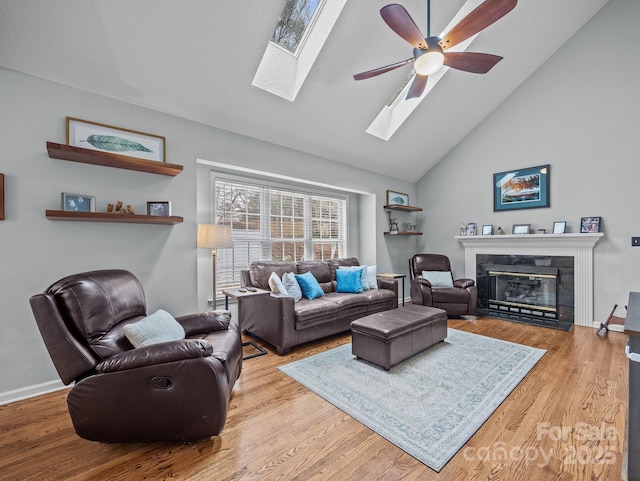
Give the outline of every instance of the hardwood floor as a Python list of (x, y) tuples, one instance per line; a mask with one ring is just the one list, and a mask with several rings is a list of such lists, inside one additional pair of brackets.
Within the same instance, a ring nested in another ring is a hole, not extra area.
[(571, 333), (481, 317), (475, 320), (449, 320), (449, 327), (546, 349), (544, 357), (462, 449), (449, 462), (438, 474), (277, 370), (277, 366), (351, 341), (348, 334), (293, 349), (289, 355), (280, 357), (267, 346), (270, 354), (245, 361), (232, 398), (226, 425), (220, 436), (196, 442), (110, 445), (83, 440), (74, 433), (66, 408), (66, 390), (0, 407), (0, 479), (5, 480), (212, 480), (470, 480), (608, 480), (620, 480), (626, 412), (628, 362), (624, 352), (627, 337), (613, 331), (605, 337), (597, 336), (592, 328), (575, 327)]

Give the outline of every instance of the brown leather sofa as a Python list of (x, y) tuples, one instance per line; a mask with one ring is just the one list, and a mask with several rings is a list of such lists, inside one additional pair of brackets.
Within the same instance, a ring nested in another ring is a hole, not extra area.
[(229, 311), (221, 310), (176, 317), (186, 333), (185, 339), (134, 348), (126, 336), (124, 327), (142, 319), (147, 315), (145, 297), (141, 284), (132, 273), (122, 270), (100, 270), (68, 276), (51, 285), (44, 293), (31, 296), (30, 304), (47, 349), (64, 384), (74, 384), (67, 397), (68, 409), (77, 434), (86, 439), (105, 442), (131, 442), (194, 439), (217, 435), (223, 428), (233, 387), (240, 374), (242, 363), (241, 337), (237, 322), (232, 320)]
[(378, 288), (355, 294), (336, 292), (336, 283), (335, 270), (340, 266), (359, 266), (357, 257), (323, 260), (292, 262), (270, 261), (254, 261), (248, 270), (242, 271), (242, 281), (244, 285), (269, 290), (268, 278), (274, 271), (279, 277), (288, 272), (303, 274), (310, 271), (318, 281), (325, 294), (323, 297), (311, 300), (303, 298), (297, 304), (292, 297), (255, 296), (239, 297), (238, 312), (242, 329), (248, 334), (266, 341), (274, 346), (279, 354), (286, 354), (293, 346), (350, 330), (351, 321), (370, 314), (396, 308), (398, 304), (398, 282), (393, 279), (377, 279)]
[(471, 314), (475, 314), (477, 306), (477, 288), (473, 279), (462, 278), (454, 280), (452, 275), (452, 287), (434, 288), (430, 282), (422, 276), (422, 271), (438, 271), (451, 273), (450, 259), (446, 256), (438, 254), (416, 254), (409, 261), (411, 285), (410, 290), (412, 303), (432, 307), (443, 309), (451, 316), (457, 316)]

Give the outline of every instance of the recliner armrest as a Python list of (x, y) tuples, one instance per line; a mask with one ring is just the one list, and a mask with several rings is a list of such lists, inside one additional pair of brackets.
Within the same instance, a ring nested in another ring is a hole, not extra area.
[(207, 334), (216, 331), (228, 330), (231, 319), (231, 312), (227, 310), (219, 310), (207, 311), (205, 312), (177, 317), (176, 319), (183, 327), (187, 337), (194, 336), (200, 334)]
[(429, 280), (426, 279), (421, 277), (417, 277), (413, 280), (418, 284), (429, 288), (432, 288), (432, 285)]
[(213, 352), (213, 347), (207, 340), (201, 340), (185, 339), (185, 340), (166, 342), (138, 348), (123, 352), (110, 357), (97, 364), (95, 370), (100, 373), (104, 373), (115, 372), (149, 366), (181, 360), (188, 359), (211, 356)]
[(453, 282), (454, 287), (463, 288), (471, 287), (471, 286), (475, 285), (475, 281), (471, 279), (463, 278), (462, 279), (458, 279)]

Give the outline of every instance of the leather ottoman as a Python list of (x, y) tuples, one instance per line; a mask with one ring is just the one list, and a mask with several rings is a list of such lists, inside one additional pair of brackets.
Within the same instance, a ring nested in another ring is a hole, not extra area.
[(448, 317), (445, 310), (424, 306), (411, 304), (403, 307), (374, 314), (355, 320), (351, 323), (352, 337), (352, 354), (382, 367), (386, 370), (435, 344), (444, 340), (447, 336), (447, 323)]

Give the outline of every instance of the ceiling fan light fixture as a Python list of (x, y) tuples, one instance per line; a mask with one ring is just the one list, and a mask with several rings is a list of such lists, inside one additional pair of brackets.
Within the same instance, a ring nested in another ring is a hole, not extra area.
[(422, 49), (414, 48), (414, 68), (417, 74), (427, 76), (436, 72), (444, 65), (444, 55), (442, 49), (438, 43), (441, 39), (437, 37), (429, 37), (425, 39), (428, 49)]
[(418, 57), (416, 59), (414, 63), (414, 68), (417, 74), (427, 76), (436, 72), (444, 65), (444, 54), (441, 52), (428, 50)]

